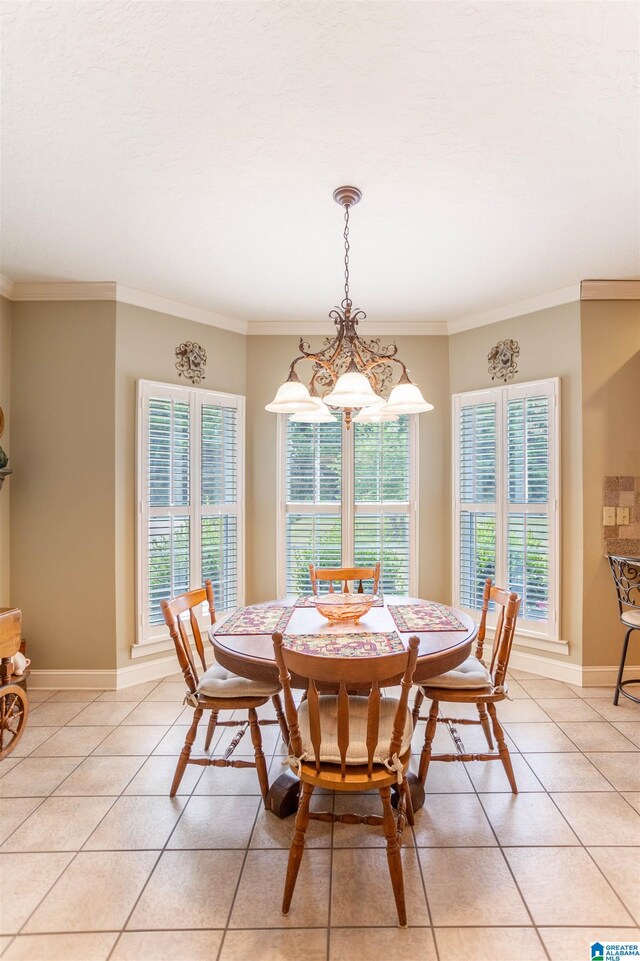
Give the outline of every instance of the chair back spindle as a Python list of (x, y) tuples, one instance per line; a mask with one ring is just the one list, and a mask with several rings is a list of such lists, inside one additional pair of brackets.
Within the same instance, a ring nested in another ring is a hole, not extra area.
[(506, 675), (514, 637), (517, 618), (521, 602), (521, 598), (515, 593), (510, 593), (500, 588), (490, 587), (490, 598), (500, 610), (495, 630), (490, 669), (493, 680), (494, 687), (500, 687), (504, 685)]
[(372, 567), (334, 568), (316, 568), (313, 564), (309, 564), (309, 571), (313, 595), (318, 594), (318, 582), (328, 582), (328, 593), (334, 593), (334, 582), (342, 583), (341, 590), (345, 593), (349, 593), (349, 581), (353, 583), (353, 593), (364, 593), (363, 580), (373, 580), (372, 593), (376, 594), (379, 588), (380, 572), (380, 561)]
[(204, 588), (195, 589), (168, 601), (162, 599), (161, 606), (164, 618), (175, 646), (177, 656), (184, 679), (191, 694), (195, 694), (199, 681), (199, 673), (195, 663), (191, 646), (182, 616), (187, 613), (197, 653), (204, 673), (207, 669), (203, 642), (196, 612), (206, 602), (212, 623), (216, 621), (213, 587), (211, 580), (206, 580)]
[(475, 655), (478, 660), (483, 661), (484, 644), (486, 633), (486, 623), (490, 600), (490, 594), (492, 586), (492, 578), (487, 578), (484, 585), (482, 609), (476, 644)]

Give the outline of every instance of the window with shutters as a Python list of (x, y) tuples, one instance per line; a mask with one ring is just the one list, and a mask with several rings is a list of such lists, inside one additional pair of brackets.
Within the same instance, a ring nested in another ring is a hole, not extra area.
[(166, 635), (160, 601), (202, 584), (206, 577), (213, 580), (217, 611), (228, 610), (243, 602), (244, 584), (243, 561), (243, 489), (244, 397), (141, 381), (138, 388), (138, 645), (164, 639)]
[(313, 424), (297, 423), (283, 416), (280, 421), (280, 528), (278, 542), (278, 594), (310, 592), (308, 563), (323, 567), (382, 564), (381, 587), (386, 593), (417, 593), (415, 464), (416, 460), (416, 418), (404, 416), (395, 421), (382, 424), (353, 424), (348, 432), (338, 418), (334, 423)]
[(559, 380), (555, 379), (453, 395), (454, 552), (454, 604), (472, 612), (480, 610), (485, 577), (523, 596), (517, 632), (550, 640), (558, 639), (559, 619)]

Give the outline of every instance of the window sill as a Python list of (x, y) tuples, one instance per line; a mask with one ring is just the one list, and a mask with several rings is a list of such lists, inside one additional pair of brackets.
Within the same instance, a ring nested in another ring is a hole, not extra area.
[[(565, 640), (554, 640), (541, 637), (532, 632), (516, 630), (513, 642), (515, 646), (525, 648), (531, 650), (564, 655), (569, 655), (569, 642)], [(486, 633), (487, 639), (493, 640), (495, 631), (494, 627), (487, 626)]]

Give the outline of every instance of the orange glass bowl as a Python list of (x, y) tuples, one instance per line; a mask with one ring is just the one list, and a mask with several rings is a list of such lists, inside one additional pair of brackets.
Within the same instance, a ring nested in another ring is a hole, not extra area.
[(369, 611), (378, 598), (376, 594), (340, 593), (330, 593), (319, 595), (311, 595), (310, 601), (322, 615), (332, 622), (356, 622)]

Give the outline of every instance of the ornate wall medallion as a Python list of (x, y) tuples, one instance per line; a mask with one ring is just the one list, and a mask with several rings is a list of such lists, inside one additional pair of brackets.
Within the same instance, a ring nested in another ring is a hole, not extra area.
[(489, 362), (488, 370), (493, 380), (497, 378), (506, 382), (512, 379), (518, 371), (516, 360), (520, 352), (520, 348), (518, 342), (512, 339), (505, 339), (497, 344), (489, 353), (487, 358)]
[(205, 370), (207, 359), (206, 350), (200, 345), (194, 342), (188, 341), (178, 346), (175, 352), (178, 361), (176, 367), (180, 376), (184, 376), (195, 385), (199, 384), (205, 377)]

